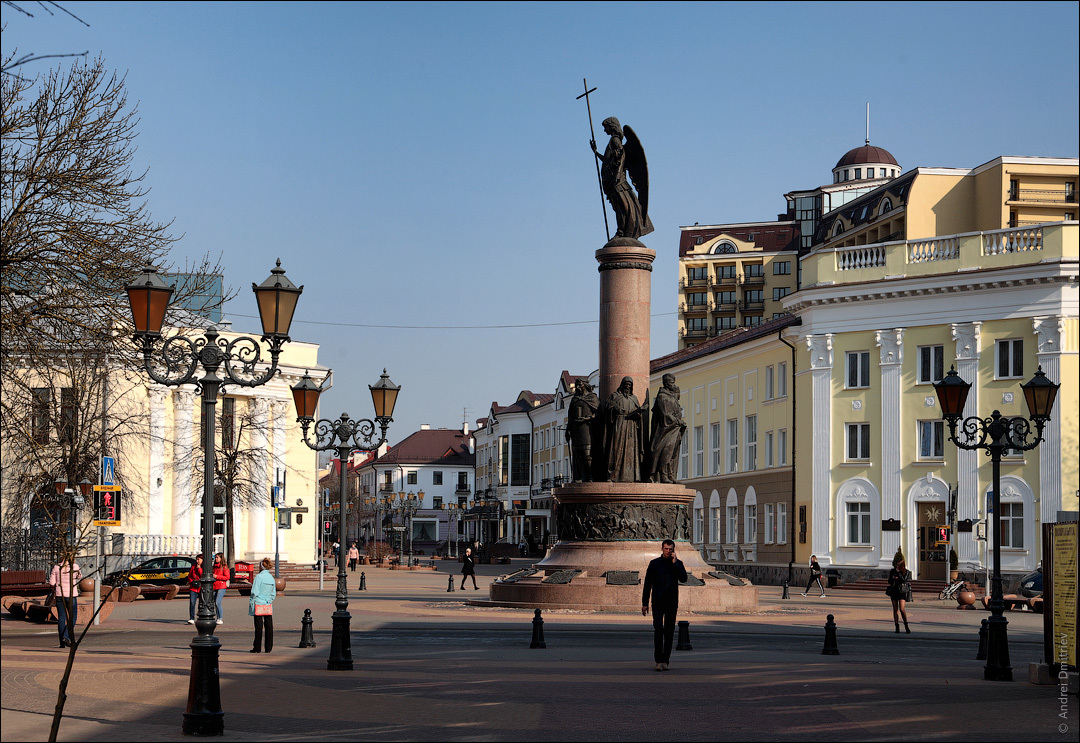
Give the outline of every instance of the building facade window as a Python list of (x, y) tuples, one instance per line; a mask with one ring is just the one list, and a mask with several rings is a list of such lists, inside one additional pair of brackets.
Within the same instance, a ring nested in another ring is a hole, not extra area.
[(715, 267), (716, 273), (718, 278), (722, 280), (733, 280), (736, 275), (736, 268), (734, 264), (726, 264)]
[(1024, 532), (1023, 503), (1018, 502), (1004, 503), (1000, 503), (1001, 509), (1000, 525), (1001, 531), (1001, 546), (1021, 550), (1024, 546)]
[(686, 329), (691, 332), (702, 331), (706, 330), (707, 326), (707, 319), (703, 317), (686, 318)]
[(919, 363), (917, 379), (918, 384), (933, 384), (941, 380), (944, 375), (944, 346), (940, 345), (918, 346), (918, 355)]
[(732, 290), (733, 291), (721, 291), (716, 293), (716, 300), (719, 305), (733, 305), (737, 302), (736, 296), (736, 292)]
[(775, 261), (773, 264), (773, 275), (791, 275), (791, 261)]
[(764, 544), (773, 544), (775, 540), (775, 517), (774, 504), (770, 503), (763, 504), (764, 510)]
[(679, 479), (685, 479), (688, 477), (689, 459), (689, 439), (685, 434), (682, 438), (680, 449), (679, 468)]
[(50, 437), (50, 417), (51, 393), (49, 388), (33, 388), (32, 393), (32, 441), (37, 444), (48, 444)]
[(713, 422), (710, 426), (711, 464), (710, 472), (713, 474), (718, 474), (722, 473), (722, 431), (720, 422)]
[(458, 474), (457, 492), (469, 492), (468, 477), (468, 471), (460, 471)]
[(786, 372), (787, 362), (779, 362), (777, 365), (777, 397), (783, 398), (787, 396), (787, 370)]
[(751, 471), (756, 470), (757, 452), (757, 435), (756, 416), (751, 415), (746, 417), (745, 421), (746, 439), (746, 470)]
[(749, 315), (744, 317), (744, 326), (749, 327), (755, 327), (762, 324), (763, 320), (763, 315)]
[(759, 304), (764, 302), (764, 297), (763, 290), (759, 289), (745, 291), (745, 299), (747, 304)]
[(749, 264), (745, 266), (746, 270), (746, 275), (749, 277), (764, 277), (764, 265), (759, 263), (754, 264)]
[(699, 281), (703, 281), (707, 280), (707, 266), (700, 266), (698, 267), (688, 267), (687, 272), (687, 277), (691, 283)]
[(733, 473), (738, 472), (738, 421), (733, 419), (727, 421), (727, 442), (728, 450), (727, 473)]
[(730, 543), (738, 543), (738, 509), (737, 505), (728, 505), (726, 509), (727, 511), (727, 541)]
[(693, 542), (696, 544), (703, 544), (704, 520), (704, 508), (700, 506), (696, 506), (694, 509), (693, 536)]
[(443, 471), (433, 471), (432, 476), (432, 485), (443, 485)]
[(847, 460), (852, 461), (869, 460), (870, 456), (870, 423), (846, 423), (847, 456)]
[(944, 460), (944, 422), (940, 420), (925, 420), (918, 423), (919, 460)]
[(737, 327), (736, 323), (736, 319), (733, 315), (728, 317), (721, 317), (716, 319), (716, 327), (718, 331), (733, 329)]
[(694, 477), (700, 477), (704, 475), (704, 434), (702, 425), (694, 427)]
[(687, 307), (705, 307), (707, 304), (707, 292), (695, 292), (687, 294)]
[(765, 467), (774, 467), (774, 434), (771, 430), (765, 433)]
[(870, 387), (870, 355), (868, 351), (846, 352), (846, 361), (847, 389), (866, 388)]
[(847, 502), (846, 507), (848, 529), (847, 540), (849, 545), (870, 545), (870, 530), (871, 517), (870, 510), (870, 504), (866, 502)]
[(745, 537), (744, 541), (749, 544), (753, 544), (757, 542), (757, 505), (756, 504), (747, 504), (745, 507)]
[(407, 477), (407, 484), (414, 485), (418, 483), (418, 473), (415, 471), (407, 471), (406, 475)]
[(779, 466), (787, 466), (787, 433), (786, 429), (780, 429), (777, 433), (777, 461)]
[(997, 356), (997, 379), (1023, 378), (1023, 339), (998, 340), (996, 344)]
[(718, 544), (721, 540), (722, 514), (722, 509), (718, 506), (711, 507), (710, 536), (710, 541)]
[(765, 367), (765, 399), (770, 400), (774, 398), (775, 394), (775, 368), (771, 365)]
[(773, 290), (773, 301), (778, 301), (790, 294), (791, 290), (789, 287), (774, 287)]
[(787, 503), (777, 503), (777, 538), (776, 540), (778, 544), (786, 544), (788, 528), (787, 519)]

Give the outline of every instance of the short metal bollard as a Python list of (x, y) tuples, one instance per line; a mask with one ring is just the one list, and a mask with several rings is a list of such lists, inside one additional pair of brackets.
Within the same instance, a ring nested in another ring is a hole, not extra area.
[(546, 643), (544, 639), (544, 635), (543, 626), (544, 622), (541, 616), (541, 609), (536, 609), (534, 613), (534, 617), (532, 621), (532, 638), (530, 646), (531, 649), (546, 649)]
[(988, 619), (985, 618), (981, 620), (981, 625), (978, 633), (979, 639), (978, 650), (975, 659), (978, 660), (987, 660), (988, 629)]
[(448, 585), (447, 592), (455, 592), (455, 580), (453, 575), (448, 575)]
[(681, 620), (678, 623), (678, 640), (675, 650), (692, 650), (693, 647), (690, 641), (689, 632), (689, 621)]
[(367, 590), (366, 583), (366, 575), (362, 570), (360, 578), (359, 586), (358, 590), (362, 591)]
[(836, 634), (836, 625), (834, 622), (834, 615), (828, 614), (825, 626), (825, 637), (822, 655), (839, 655)]
[(784, 581), (783, 586), (783, 590), (782, 599), (790, 599), (789, 592), (789, 585), (787, 581)]
[(310, 609), (305, 609), (302, 621), (302, 630), (300, 642), (298, 646), (300, 648), (316, 647), (313, 636), (313, 621)]

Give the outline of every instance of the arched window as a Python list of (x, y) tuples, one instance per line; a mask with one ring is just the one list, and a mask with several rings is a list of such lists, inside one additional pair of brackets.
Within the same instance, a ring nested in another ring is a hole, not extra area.
[(711, 252), (714, 254), (728, 254), (737, 252), (737, 248), (732, 242), (725, 240), (721, 240), (714, 245)]
[(720, 543), (723, 518), (723, 510), (720, 505), (720, 499), (717, 491), (713, 490), (710, 496), (709, 505), (709, 541), (714, 544)]
[(844, 230), (844, 226), (841, 220), (837, 219), (833, 225), (832, 236), (835, 237), (843, 234)]
[(758, 520), (757, 517), (757, 507), (756, 490), (751, 486), (747, 488), (743, 509), (744, 511), (744, 542), (748, 544), (756, 544), (758, 540), (757, 529)]
[(878, 214), (882, 215), (892, 210), (891, 201), (887, 198), (883, 200), (879, 208)]
[(704, 506), (702, 494), (698, 491), (695, 495), (692, 508), (693, 512), (693, 525), (692, 540), (695, 545), (700, 545), (703, 543), (704, 521)]
[(734, 544), (739, 544), (738, 521), (738, 498), (735, 489), (731, 488), (728, 492), (726, 499), (726, 518), (725, 543)]

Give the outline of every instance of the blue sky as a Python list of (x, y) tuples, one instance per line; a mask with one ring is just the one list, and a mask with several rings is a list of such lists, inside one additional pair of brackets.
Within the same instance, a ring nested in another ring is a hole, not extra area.
[[(324, 397), (324, 417), (372, 415), (368, 390), (384, 367), (403, 389), (390, 435), (395, 442), (425, 423), (450, 428), (485, 415), (492, 400), (509, 404), (522, 388), (551, 393), (561, 369), (587, 374), (597, 366), (598, 277), (593, 252), (606, 241), (584, 102), (575, 100), (588, 76), (595, 125), (612, 114), (638, 131), (650, 162), (652, 233), (644, 241), (658, 253), (653, 276), (653, 357), (675, 350), (678, 226), (776, 218), (786, 191), (825, 184), (838, 157), (863, 142), (865, 103), (871, 102), (871, 143), (890, 149), (905, 169), (920, 166), (973, 167), (1001, 155), (1078, 156), (1078, 3), (512, 3), (506, 4), (65, 2), (89, 27), (26, 2), (33, 20), (4, 7), (3, 51), (50, 53), (87, 51), (127, 77), (128, 98), (140, 108), (138, 164), (149, 168), (150, 209), (157, 220), (175, 220), (175, 263), (206, 253), (222, 256), (226, 283), (241, 290), (225, 311), (239, 330), (256, 330), (250, 283), (263, 281), (278, 256), (291, 279), (305, 286), (292, 336), (321, 344), (320, 361), (335, 369), (335, 388)], [(461, 326), (542, 325), (512, 329)]]

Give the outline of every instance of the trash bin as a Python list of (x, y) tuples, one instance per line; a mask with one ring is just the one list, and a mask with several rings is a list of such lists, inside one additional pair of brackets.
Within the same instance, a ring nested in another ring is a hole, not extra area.
[(841, 576), (839, 571), (835, 569), (826, 569), (825, 574), (827, 580), (828, 588), (835, 588), (839, 584)]

